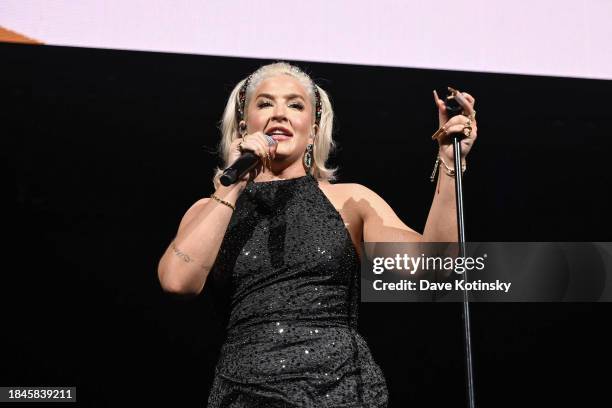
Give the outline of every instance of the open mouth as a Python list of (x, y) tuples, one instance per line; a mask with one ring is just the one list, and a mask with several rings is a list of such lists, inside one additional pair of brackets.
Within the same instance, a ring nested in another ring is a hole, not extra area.
[(290, 139), (293, 135), (293, 133), (287, 129), (283, 127), (273, 127), (269, 129), (265, 132), (265, 133), (269, 135), (275, 140), (278, 142), (281, 141)]

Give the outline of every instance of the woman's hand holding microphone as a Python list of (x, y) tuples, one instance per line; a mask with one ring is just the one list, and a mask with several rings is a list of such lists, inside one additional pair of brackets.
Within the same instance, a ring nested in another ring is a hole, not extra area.
[(247, 173), (242, 177), (241, 181), (245, 182), (253, 178), (271, 166), (271, 161), (275, 158), (277, 143), (271, 136), (264, 134), (261, 130), (250, 134), (244, 134), (244, 136), (234, 140), (231, 145), (228, 163), (233, 163), (246, 151), (250, 151), (259, 157), (259, 161), (252, 171)]

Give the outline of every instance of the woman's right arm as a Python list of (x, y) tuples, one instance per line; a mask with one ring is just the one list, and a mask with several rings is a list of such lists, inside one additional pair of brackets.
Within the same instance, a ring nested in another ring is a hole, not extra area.
[[(162, 287), (165, 291), (179, 294), (194, 295), (198, 294), (202, 291), (208, 275), (214, 264), (233, 212), (229, 206), (212, 199), (205, 198), (198, 201), (186, 212), (181, 222), (176, 236), (163, 255), (158, 265), (158, 277)], [(237, 138), (231, 143), (228, 162), (232, 163), (239, 158), (243, 150), (251, 151), (261, 158), (269, 154), (274, 157), (276, 150), (276, 145), (270, 146), (262, 131), (258, 131), (244, 138)], [(260, 162), (253, 172), (247, 175), (240, 181), (227, 187), (221, 186), (213, 193), (216, 197), (235, 206), (236, 201), (246, 186), (248, 179), (263, 170), (263, 162)]]
[[(165, 291), (179, 294), (188, 294), (195, 295), (202, 291), (208, 275), (215, 261), (233, 211), (226, 205), (209, 198), (205, 198), (196, 202), (185, 214), (181, 222), (176, 236), (163, 255), (158, 265), (158, 277), (162, 287)], [(234, 205), (245, 186), (247, 181), (242, 181), (227, 187), (220, 186), (215, 192), (215, 196)]]

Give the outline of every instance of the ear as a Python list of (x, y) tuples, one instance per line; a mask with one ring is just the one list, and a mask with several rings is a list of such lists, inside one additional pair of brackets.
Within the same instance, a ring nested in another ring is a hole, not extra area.
[(308, 143), (310, 144), (314, 144), (315, 143), (316, 135), (314, 134), (310, 134), (312, 135), (309, 135), (308, 139)]
[(309, 138), (310, 142), (310, 143), (314, 143), (314, 139), (317, 137), (319, 129), (318, 125), (314, 124), (313, 127), (313, 131), (311, 137)]

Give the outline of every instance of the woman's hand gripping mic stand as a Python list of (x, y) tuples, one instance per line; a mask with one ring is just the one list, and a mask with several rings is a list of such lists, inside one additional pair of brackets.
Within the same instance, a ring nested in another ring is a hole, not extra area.
[[(466, 381), (468, 404), (468, 408), (475, 408), (475, 402), (473, 372), (472, 359), (470, 319), (468, 293), (464, 286), (462, 303), (463, 307), (464, 339), (464, 346), (466, 366)], [(466, 245), (464, 221), (462, 179), (463, 171), (455, 171), (455, 183), (456, 201), (460, 257), (466, 257)], [(455, 97), (457, 91), (449, 87), (451, 93), (445, 98), (446, 112), (449, 119), (462, 113), (463, 108), (457, 101)], [(454, 169), (462, 169), (461, 154), (461, 145), (460, 141), (464, 134), (459, 132), (456, 132), (449, 135), (452, 137), (454, 158)], [(467, 271), (465, 271), (462, 277), (466, 282), (468, 280)]]

